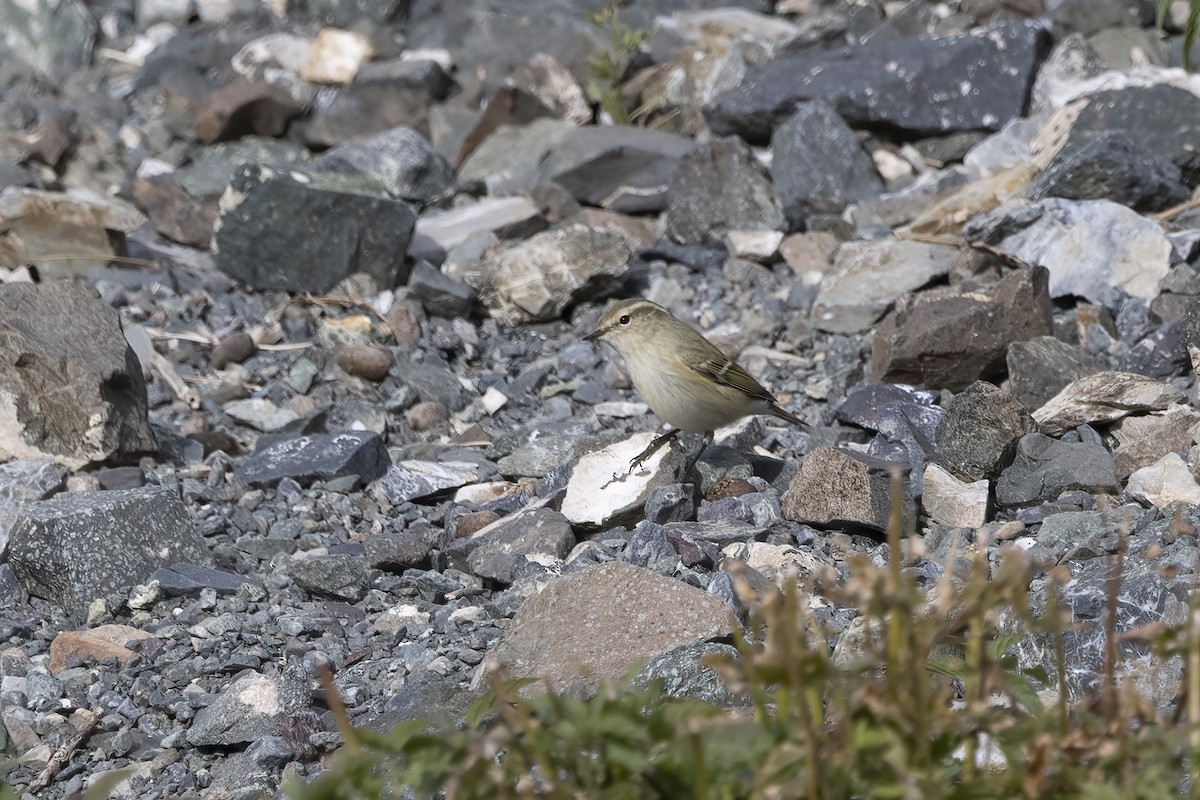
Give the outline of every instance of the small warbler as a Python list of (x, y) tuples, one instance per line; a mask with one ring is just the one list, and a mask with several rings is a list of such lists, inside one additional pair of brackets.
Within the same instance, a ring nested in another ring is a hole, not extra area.
[(649, 446), (631, 462), (631, 468), (637, 467), (681, 431), (704, 434), (703, 443), (684, 471), (689, 472), (712, 439), (714, 430), (749, 415), (770, 414), (793, 424), (804, 425), (804, 421), (779, 406), (775, 398), (756, 380), (690, 326), (679, 320), (663, 307), (645, 299), (633, 299), (620, 302), (601, 316), (596, 330), (584, 336), (584, 340), (599, 339), (611, 345), (625, 361), (631, 380), (652, 411), (674, 428), (652, 440)]

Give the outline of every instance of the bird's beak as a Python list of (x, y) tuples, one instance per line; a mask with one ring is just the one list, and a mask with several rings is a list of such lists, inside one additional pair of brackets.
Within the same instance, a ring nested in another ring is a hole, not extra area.
[(594, 331), (583, 336), (582, 339), (584, 341), (590, 341), (598, 338), (607, 332), (603, 329), (599, 329)]

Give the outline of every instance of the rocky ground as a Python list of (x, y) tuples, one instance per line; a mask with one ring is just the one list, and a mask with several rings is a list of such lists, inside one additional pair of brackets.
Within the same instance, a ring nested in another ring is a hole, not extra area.
[[(890, 474), (901, 468), (907, 517), (922, 537), (910, 567), (924, 581), (940, 578), (952, 551), (1021, 549), (1072, 574), (1061, 594), (1079, 622), (1066, 647), (1072, 692), (1092, 686), (1102, 655), (1106, 579), (1127, 534), (1117, 625), (1183, 621), (1197, 566), (1200, 211), (1189, 205), (1200, 179), (1200, 81), (1179, 69), (1185, 2), (1176, 2), (1161, 34), (1149, 0), (744, 0), (735, 9), (684, 0), (633, 0), (614, 21), (601, 2), (137, 0), (0, 3), (0, 649), (0, 746), (5, 780), (26, 797), (70, 798), (99, 775), (127, 767), (116, 798), (251, 798), (314, 775), (339, 740), (314, 675), (325, 661), (354, 722), (382, 729), (409, 717), (459, 718), (492, 663), (578, 692), (643, 660), (676, 691), (737, 703), (699, 663), (748, 609), (730, 574), (768, 593), (785, 580), (843, 579), (853, 556), (884, 560)], [(754, 418), (724, 432), (687, 476), (688, 440), (622, 476), (660, 424), (630, 387), (614, 355), (581, 340), (611, 296), (657, 300), (735, 357), (811, 429)], [(1180, 666), (1126, 643), (1122, 667), (1162, 707), (1173, 703)], [(852, 611), (823, 605), (832, 643), (856, 630)], [(1032, 637), (1017, 647), (1025, 666), (1049, 659), (1045, 643)]]

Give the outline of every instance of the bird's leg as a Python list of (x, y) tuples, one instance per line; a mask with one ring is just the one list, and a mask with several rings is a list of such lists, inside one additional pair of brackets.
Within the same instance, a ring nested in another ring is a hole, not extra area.
[(713, 439), (714, 431), (706, 431), (704, 435), (700, 446), (696, 452), (689, 461), (683, 473), (685, 476), (690, 473), (692, 469), (696, 464)]
[(672, 429), (667, 432), (659, 436), (655, 437), (645, 449), (630, 462), (630, 472), (637, 468), (648, 459), (664, 445), (676, 437), (680, 431), (677, 429)]

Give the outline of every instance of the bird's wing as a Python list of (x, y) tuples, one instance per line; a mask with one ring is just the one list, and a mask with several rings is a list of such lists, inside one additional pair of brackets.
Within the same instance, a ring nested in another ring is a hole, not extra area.
[(738, 390), (750, 397), (774, 404), (775, 399), (771, 393), (741, 367), (717, 351), (717, 355), (698, 362), (694, 369), (702, 375), (718, 383), (729, 386)]

